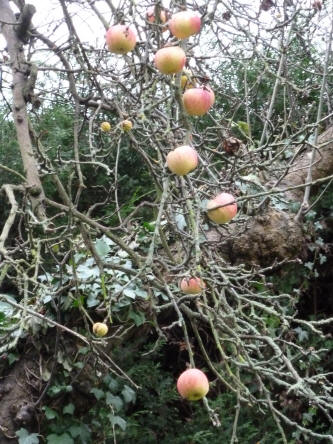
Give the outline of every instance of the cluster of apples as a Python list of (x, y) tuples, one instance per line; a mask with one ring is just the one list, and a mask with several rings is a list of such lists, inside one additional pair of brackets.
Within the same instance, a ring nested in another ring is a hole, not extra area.
[[(124, 120), (120, 122), (118, 126), (124, 131), (126, 132), (130, 131), (133, 127), (133, 123), (129, 120)], [(111, 124), (107, 121), (105, 121), (100, 124), (100, 128), (102, 132), (109, 133), (111, 130)]]
[[(209, 108), (214, 104), (215, 98), (214, 93), (210, 87), (204, 85), (200, 86), (192, 85), (193, 87), (187, 88), (183, 95), (183, 99), (184, 107), (188, 114), (194, 116), (201, 116), (208, 112)], [(106, 42), (110, 52), (117, 54), (125, 54), (131, 51), (135, 48), (137, 39), (135, 29), (130, 25), (118, 24), (110, 27), (106, 34)], [(154, 62), (157, 69), (162, 73), (167, 75), (171, 75), (179, 73), (183, 70), (186, 62), (186, 55), (183, 49), (179, 46), (165, 46), (157, 51), (155, 55)], [(181, 40), (196, 34), (200, 31), (201, 23), (201, 18), (196, 12), (187, 10), (173, 14), (167, 24), (168, 28), (173, 36)], [(155, 22), (155, 7), (150, 7), (147, 12), (147, 20), (151, 23)], [(167, 15), (166, 11), (162, 9), (160, 13), (160, 21), (165, 24), (167, 20)]]
[[(167, 45), (156, 52), (154, 59), (155, 66), (162, 74), (171, 75), (183, 72), (181, 79), (181, 87), (183, 91), (183, 104), (187, 113), (192, 116), (204, 116), (216, 101), (213, 90), (207, 85), (197, 85), (196, 81), (191, 78), (193, 74), (184, 68), (186, 63), (186, 54), (180, 45)], [(163, 30), (168, 29), (173, 36), (180, 40), (185, 39), (198, 33), (201, 27), (201, 18), (196, 12), (188, 10), (174, 13), (168, 21), (167, 11), (160, 9), (159, 21), (164, 25)], [(181, 396), (189, 400), (199, 400), (207, 394), (209, 389), (209, 383), (205, 374), (200, 369), (188, 369), (179, 376), (177, 383), (177, 388)], [(182, 145), (168, 153), (166, 160), (169, 170), (179, 176), (185, 176), (196, 168), (199, 162), (199, 157), (195, 149), (189, 145)], [(110, 52), (117, 54), (125, 54), (135, 48), (136, 42), (136, 32), (132, 26), (119, 24), (111, 27), (106, 34), (106, 42)], [(233, 196), (228, 193), (220, 193), (214, 198), (208, 201), (206, 209), (209, 219), (218, 224), (224, 224), (234, 218), (237, 213), (237, 205)], [(206, 289), (203, 279), (196, 277), (183, 278), (180, 284), (180, 290), (186, 294), (199, 294)], [(156, 22), (155, 7), (150, 7), (147, 12), (147, 22), (152, 23)]]
[[(188, 114), (194, 116), (201, 116), (208, 112), (209, 108), (214, 104), (215, 98), (214, 93), (210, 87), (205, 85), (200, 86), (188, 81), (189, 75), (183, 75), (181, 80), (184, 86), (185, 91), (183, 95), (183, 101), (184, 107)], [(167, 75), (179, 73), (183, 70), (186, 62), (186, 55), (183, 49), (179, 46), (166, 46), (156, 52), (154, 60), (155, 65), (160, 72)], [(106, 34), (106, 42), (110, 51), (117, 54), (124, 54), (134, 49), (136, 42), (136, 32), (132, 26), (119, 24), (110, 27)], [(173, 36), (179, 39), (184, 39), (196, 34), (200, 31), (201, 23), (201, 17), (194, 11), (187, 10), (173, 14), (167, 24), (170, 31)], [(179, 176), (183, 176), (194, 170), (198, 165), (198, 155), (195, 149), (188, 145), (183, 145), (178, 147), (167, 155), (167, 164), (170, 171)], [(233, 196), (228, 193), (221, 193), (207, 203), (207, 213), (209, 218), (214, 222), (218, 224), (223, 224), (229, 222), (237, 213), (237, 205)], [(155, 22), (155, 7), (150, 7), (147, 12), (147, 20), (151, 23)], [(161, 8), (160, 13), (160, 20), (164, 25), (167, 21), (167, 12)]]

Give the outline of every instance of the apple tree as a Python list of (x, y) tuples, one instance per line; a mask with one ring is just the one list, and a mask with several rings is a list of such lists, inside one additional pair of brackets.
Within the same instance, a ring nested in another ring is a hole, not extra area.
[[(242, 423), (249, 413), (262, 419), (247, 442), (265, 442), (265, 422), (270, 423), (270, 436), (282, 443), (333, 442), (331, 351), (332, 301), (332, 191), (333, 171), (332, 80), (332, 4), (328, 1), (292, 0), (227, 0), (167, 1), (55, 0), (27, 3), (23, 0), (0, 0), (1, 46), (1, 119), (0, 316), (0, 442), (121, 442), (131, 439), (141, 442), (186, 442), (172, 430), (148, 439), (131, 435), (126, 423), (132, 411), (139, 418), (138, 400), (150, 374), (134, 371), (150, 356), (158, 356), (158, 366), (171, 384), (168, 404), (181, 413), (173, 419), (180, 430), (195, 411), (210, 422), (205, 435), (186, 435), (187, 442), (216, 442), (217, 436), (230, 443), (245, 442)], [(191, 367), (210, 380), (194, 394), (191, 380), (181, 387), (182, 400), (176, 392), (177, 377)], [(160, 392), (153, 391), (148, 402), (154, 403)], [(189, 402), (202, 397), (192, 409)]]

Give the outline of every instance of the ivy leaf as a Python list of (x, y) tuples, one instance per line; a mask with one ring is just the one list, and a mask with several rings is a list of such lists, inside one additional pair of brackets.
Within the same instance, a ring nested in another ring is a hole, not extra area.
[(58, 415), (56, 411), (46, 406), (44, 406), (43, 409), (45, 413), (45, 417), (49, 420), (50, 420), (54, 419), (58, 417)]
[(49, 388), (48, 393), (51, 397), (53, 397), (57, 396), (61, 393), (68, 393), (72, 392), (73, 389), (71, 385), (54, 385)]
[(89, 294), (86, 301), (87, 307), (90, 308), (95, 306), (99, 304), (100, 301), (99, 300), (93, 293), (89, 293)]
[(105, 394), (104, 395), (104, 391), (97, 388), (93, 388), (89, 391), (94, 394), (97, 400), (99, 400), (103, 398)]
[(136, 326), (138, 327), (143, 324), (145, 323), (146, 319), (144, 313), (140, 312), (136, 312), (132, 310), (129, 313), (128, 318), (133, 320)]
[(19, 359), (18, 355), (17, 355), (13, 353), (9, 353), (7, 357), (9, 365), (10, 365), (18, 360), (19, 360)]
[(74, 442), (72, 438), (66, 433), (65, 433), (61, 435), (51, 434), (47, 436), (47, 444), (74, 444)]
[(148, 293), (147, 291), (137, 287), (135, 291), (137, 297), (143, 298), (144, 299), (148, 299)]
[(297, 333), (299, 341), (302, 342), (305, 340), (306, 340), (310, 337), (309, 336), (307, 331), (302, 329), (301, 327), (298, 327), (293, 330)]
[(127, 288), (123, 291), (124, 295), (132, 299), (135, 299), (136, 297), (136, 292), (134, 290)]
[(114, 392), (117, 391), (119, 384), (116, 379), (114, 379), (108, 374), (104, 377), (103, 382), (107, 385), (108, 385), (110, 391)]
[(136, 396), (136, 395), (135, 391), (131, 388), (129, 386), (125, 385), (121, 393), (126, 403), (135, 402)]
[(16, 432), (16, 436), (19, 438), (18, 441), (19, 444), (39, 444), (39, 440), (38, 435), (39, 434), (35, 433), (30, 434), (25, 428), (22, 428), (17, 431)]
[(87, 260), (86, 262), (82, 264), (77, 267), (77, 274), (78, 278), (84, 281), (94, 278), (98, 277), (99, 275), (99, 270), (97, 266), (90, 266)]
[(319, 258), (320, 265), (324, 264), (327, 260), (327, 257), (321, 254), (320, 253)]
[[(13, 316), (12, 315), (14, 311), (14, 308), (9, 304), (5, 302), (1, 301), (0, 302), (0, 312), (2, 313), (7, 317)], [(14, 302), (15, 302), (15, 299), (9, 296), (10, 295), (5, 295), (6, 297)]]
[(118, 411), (123, 407), (123, 403), (122, 399), (118, 396), (114, 396), (112, 393), (108, 392), (106, 394), (106, 400), (107, 404), (111, 404), (114, 408), (117, 412)]
[(75, 438), (80, 438), (80, 442), (85, 443), (90, 442), (91, 434), (90, 430), (88, 426), (84, 424), (79, 424), (81, 425), (75, 425), (71, 426), (68, 430), (72, 437)]
[(112, 425), (117, 425), (124, 431), (126, 428), (126, 421), (122, 418), (118, 416), (114, 416), (110, 414), (108, 416)]
[(307, 262), (303, 265), (311, 271), (313, 269), (314, 263), (310, 262)]
[(104, 259), (111, 250), (111, 249), (107, 243), (102, 239), (104, 238), (99, 238), (101, 239), (97, 239), (95, 243), (96, 252), (97, 252), (101, 259)]
[(186, 226), (187, 226), (185, 218), (183, 214), (178, 213), (175, 217), (175, 222), (179, 230), (183, 231)]
[(74, 404), (70, 403), (64, 407), (63, 410), (63, 414), (66, 414), (73, 415), (75, 408)]
[(114, 246), (115, 244), (112, 240), (105, 235), (104, 234), (101, 238), (101, 241), (102, 239), (104, 243), (109, 246)]

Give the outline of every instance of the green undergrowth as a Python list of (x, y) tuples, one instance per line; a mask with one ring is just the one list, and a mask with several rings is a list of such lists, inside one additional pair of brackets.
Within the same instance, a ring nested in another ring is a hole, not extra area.
[[(73, 363), (62, 363), (62, 371), (58, 371), (48, 391), (48, 395), (41, 412), (40, 417), (42, 428), (39, 442), (70, 444), (108, 443), (167, 444), (171, 443), (180, 444), (230, 442), (234, 423), (236, 400), (235, 394), (218, 391), (216, 384), (212, 381), (211, 390), (208, 396), (210, 406), (218, 415), (222, 425), (218, 428), (213, 426), (202, 402), (189, 402), (181, 399), (176, 390), (175, 382), (183, 364), (178, 362), (167, 362), (165, 358), (169, 353), (167, 344), (162, 344), (159, 350), (149, 354), (155, 344), (150, 344), (142, 349), (136, 349), (132, 346), (119, 348), (112, 353), (113, 359), (121, 361), (122, 368), (127, 368), (127, 375), (141, 387), (134, 391), (129, 381), (109, 373), (101, 377), (97, 369), (95, 375), (91, 375), (91, 386), (80, 387), (79, 378), (72, 376), (80, 374), (75, 369), (80, 361)], [(268, 413), (260, 413), (257, 408), (241, 405), (237, 431), (238, 442), (253, 444), (283, 443), (274, 421)], [(89, 356), (83, 349), (81, 362)], [(21, 430), (22, 435), (36, 439), (36, 434), (27, 435)], [(21, 444), (28, 444), (22, 438)], [(291, 439), (288, 443), (297, 443)]]

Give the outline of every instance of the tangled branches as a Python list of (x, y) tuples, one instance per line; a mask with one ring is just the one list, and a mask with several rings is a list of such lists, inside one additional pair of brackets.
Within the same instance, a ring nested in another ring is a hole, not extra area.
[[(271, 413), (284, 443), (288, 443), (285, 427), (316, 439), (333, 442), (332, 434), (306, 427), (288, 405), (299, 402), (299, 410), (312, 405), (332, 427), (332, 375), (316, 366), (330, 350), (324, 347), (303, 347), (302, 335), (324, 339), (332, 319), (306, 320), (299, 318), (296, 308), (301, 291), (281, 292), (271, 277), (286, 265), (301, 264), (307, 255), (303, 220), (313, 207), (310, 192), (321, 186), (320, 200), (332, 183), (331, 82), (329, 68), (332, 31), (320, 25), (332, 15), (328, 5), (320, 9), (308, 5), (306, 1), (262, 2), (211, 1), (181, 4), (200, 13), (203, 24), (201, 33), (181, 42), (189, 63), (185, 83), (181, 73), (171, 76), (161, 75), (152, 64), (157, 49), (177, 42), (161, 22), (146, 19), (147, 3), (121, 2), (117, 8), (110, 2), (54, 2), (58, 30), (44, 24), (30, 29), (29, 58), (38, 68), (37, 90), (43, 106), (26, 117), (27, 103), (13, 102), (24, 122), (16, 122), (23, 163), (24, 175), (1, 163), (0, 168), (20, 181), (19, 185), (2, 184), (1, 191), (11, 208), (7, 211), (0, 238), (0, 284), (14, 283), (17, 297), (1, 292), (0, 302), (7, 319), (0, 324), (1, 354), (17, 346), (20, 338), (47, 326), (69, 334), (90, 347), (102, 364), (138, 386), (103, 350), (101, 345), (126, 335), (138, 313), (154, 324), (158, 340), (169, 340), (172, 330), (182, 337), (192, 366), (206, 366), (215, 386), (235, 393), (237, 400), (231, 444), (237, 441), (237, 423), (243, 404)], [(102, 37), (111, 19), (112, 23), (125, 22), (135, 25), (139, 42), (132, 52), (120, 57), (109, 54), (103, 39), (86, 39), (94, 27)], [(204, 117), (192, 118), (185, 111), (182, 99), (184, 87), (209, 84), (216, 96), (215, 106)], [(237, 217), (228, 225), (211, 225), (205, 210), (207, 201), (222, 191), (234, 194), (239, 209)], [(185, 177), (172, 175), (165, 164), (168, 152), (182, 144), (191, 144), (199, 154), (199, 167)], [(9, 63), (5, 66), (3, 94), (9, 95), (14, 58), (19, 65), (13, 73), (23, 89), (27, 63), (24, 58), (17, 59), (13, 40)], [(200, 294), (182, 295), (178, 283), (183, 277), (200, 277), (207, 286)], [(89, 331), (96, 315), (112, 326), (108, 339), (96, 340)], [(80, 325), (61, 322), (61, 315), (74, 309), (80, 312)], [(213, 423), (219, 425), (218, 415), (204, 402)], [(181, 6), (170, 0), (167, 15)], [(5, 30), (13, 26), (10, 19), (2, 21)], [(10, 6), (6, 1), (0, 2), (0, 13)], [(15, 38), (11, 32), (3, 32), (9, 42)], [(323, 37), (327, 47), (315, 46)], [(163, 5), (156, 1), (156, 17)], [(124, 126), (123, 120), (131, 121), (133, 128)], [(127, 310), (133, 318), (122, 318)], [(109, 122), (102, 131), (99, 123)], [(54, 115), (48, 120), (50, 109)]]

